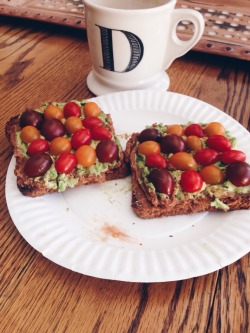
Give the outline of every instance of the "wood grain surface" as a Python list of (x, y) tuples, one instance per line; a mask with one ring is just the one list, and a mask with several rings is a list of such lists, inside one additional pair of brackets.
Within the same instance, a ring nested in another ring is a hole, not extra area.
[[(112, 281), (85, 276), (71, 271), (59, 266), (48, 260), (35, 250), (22, 238), (11, 219), (5, 202), (5, 179), (12, 152), (4, 134), (4, 125), (8, 119), (24, 110), (26, 106), (34, 107), (44, 101), (90, 98), (92, 95), (86, 87), (86, 78), (91, 68), (90, 56), (85, 32), (62, 27), (7, 18), (0, 18), (0, 129), (0, 215), (1, 219), (0, 230), (0, 331), (4, 333), (31, 333), (60, 332), (87, 333), (154, 333), (205, 332), (246, 333), (250, 331), (249, 313), (250, 305), (250, 254), (245, 256), (236, 262), (216, 272), (200, 277), (176, 282), (148, 284)], [(223, 110), (238, 121), (249, 130), (250, 102), (250, 69), (249, 62), (220, 56), (190, 52), (186, 55), (174, 61), (168, 72), (171, 82), (169, 90), (198, 98)]]

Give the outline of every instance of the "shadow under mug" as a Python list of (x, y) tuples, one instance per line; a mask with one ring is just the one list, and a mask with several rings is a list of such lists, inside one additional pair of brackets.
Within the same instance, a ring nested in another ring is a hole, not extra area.
[[(166, 71), (174, 60), (188, 52), (200, 39), (204, 30), (204, 18), (198, 11), (191, 9), (175, 9), (176, 0), (84, 0), (88, 41), (93, 67), (87, 78), (87, 86), (96, 96), (116, 91), (140, 89), (150, 89), (167, 90), (169, 86), (169, 78)], [(192, 37), (185, 41), (178, 38), (177, 33), (177, 25), (184, 20), (192, 22), (194, 29)]]

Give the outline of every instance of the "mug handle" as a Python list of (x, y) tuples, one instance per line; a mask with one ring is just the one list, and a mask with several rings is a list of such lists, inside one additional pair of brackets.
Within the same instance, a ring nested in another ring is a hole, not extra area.
[[(203, 16), (197, 11), (192, 9), (174, 9), (174, 10), (171, 16), (171, 26), (169, 40), (169, 45), (165, 67), (165, 71), (169, 67), (174, 60), (188, 52), (200, 39), (204, 31), (205, 24)], [(192, 37), (188, 40), (184, 41), (178, 38), (176, 31), (179, 23), (184, 20), (192, 22), (194, 26), (194, 33)]]

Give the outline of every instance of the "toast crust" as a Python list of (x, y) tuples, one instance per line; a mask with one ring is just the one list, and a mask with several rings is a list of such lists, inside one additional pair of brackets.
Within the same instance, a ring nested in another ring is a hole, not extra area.
[[(126, 160), (130, 161), (132, 185), (132, 198), (131, 205), (135, 214), (141, 218), (147, 219), (186, 214), (209, 211), (209, 212), (218, 211), (229, 211), (245, 209), (250, 209), (250, 193), (238, 193), (225, 190), (218, 195), (212, 192), (204, 191), (197, 195), (193, 195), (190, 197), (187, 193), (183, 193), (183, 197), (181, 200), (173, 195), (164, 199), (160, 199), (157, 195), (154, 190), (147, 186), (143, 180), (141, 171), (136, 162), (136, 156), (138, 149), (138, 143), (137, 138), (140, 133), (133, 133), (127, 143), (125, 152)], [(224, 210), (213, 204), (217, 198), (218, 200), (223, 203)]]
[[(28, 196), (35, 197), (50, 193), (58, 192), (58, 188), (52, 188), (47, 186), (45, 181), (43, 177), (35, 178), (29, 178), (24, 172), (24, 167), (27, 160), (17, 142), (16, 137), (16, 133), (20, 131), (19, 122), (19, 115), (13, 117), (6, 123), (5, 130), (6, 137), (11, 145), (13, 149), (13, 153), (15, 157), (16, 161), (14, 172), (17, 178), (17, 185), (22, 194)], [(76, 169), (72, 171), (68, 178), (74, 180), (74, 187), (90, 184), (97, 183), (123, 178), (129, 175), (129, 165), (125, 162), (124, 157), (124, 152), (120, 149), (116, 164), (111, 166), (105, 171), (103, 171), (98, 174), (88, 174), (84, 173), (79, 176)], [(115, 131), (113, 125), (112, 120), (109, 114), (105, 114), (108, 122), (107, 127), (111, 133), (115, 136)], [(65, 190), (66, 189), (73, 186), (66, 186)]]

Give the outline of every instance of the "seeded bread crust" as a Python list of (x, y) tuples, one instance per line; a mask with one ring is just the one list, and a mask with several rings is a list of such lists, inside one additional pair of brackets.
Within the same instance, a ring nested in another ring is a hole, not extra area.
[[(48, 193), (58, 192), (57, 189), (48, 188), (45, 183), (42, 177), (38, 180), (33, 179), (26, 176), (24, 172), (24, 166), (27, 160), (27, 158), (23, 156), (22, 152), (16, 141), (16, 132), (20, 130), (19, 123), (19, 116), (15, 116), (10, 119), (7, 123), (5, 127), (5, 133), (7, 138), (13, 149), (13, 153), (16, 159), (16, 162), (14, 172), (17, 178), (17, 185), (22, 194), (33, 197), (41, 196)], [(78, 178), (78, 183), (73, 187), (95, 183), (100, 183), (111, 180), (119, 179), (128, 176), (129, 172), (129, 165), (124, 160), (124, 152), (121, 151), (119, 155), (118, 162), (114, 167), (110, 167), (106, 172), (102, 172), (98, 175), (92, 174), (88, 175), (84, 174), (80, 176), (78, 175), (76, 170), (71, 173), (70, 177), (74, 178)], [(108, 126), (111, 133), (114, 133), (114, 129), (111, 117), (106, 114), (107, 119), (109, 124)]]
[[(222, 211), (222, 210), (210, 205), (215, 200), (215, 196), (206, 194), (192, 198), (189, 198), (187, 194), (185, 194), (185, 200), (179, 200), (173, 196), (165, 200), (159, 200), (155, 192), (148, 187), (146, 185), (143, 181), (140, 170), (137, 166), (136, 159), (136, 155), (138, 144), (137, 139), (138, 133), (133, 133), (127, 143), (125, 152), (126, 160), (130, 162), (132, 185), (132, 200), (131, 205), (135, 214), (141, 218), (147, 219), (186, 214), (209, 211)], [(250, 209), (250, 193), (246, 194), (241, 194), (227, 191), (224, 195), (219, 197), (220, 202), (221, 201), (229, 207), (228, 211), (246, 209)]]

